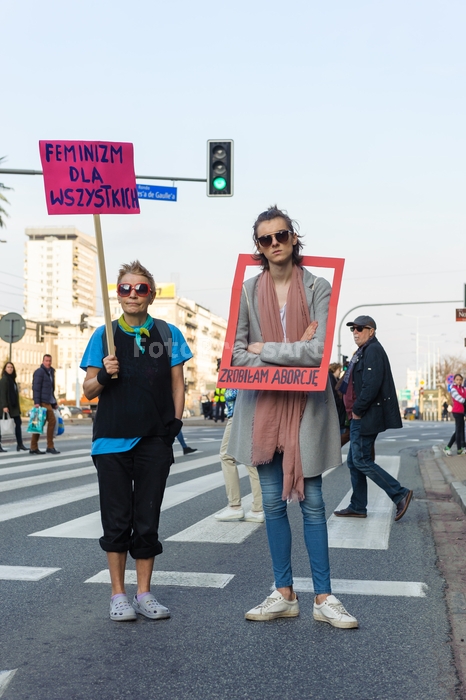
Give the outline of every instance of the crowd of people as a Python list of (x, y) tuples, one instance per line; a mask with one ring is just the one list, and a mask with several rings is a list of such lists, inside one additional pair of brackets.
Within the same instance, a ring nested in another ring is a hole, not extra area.
[[(352, 488), (349, 505), (333, 514), (340, 518), (367, 518), (367, 478), (383, 489), (395, 505), (395, 522), (405, 515), (414, 493), (377, 464), (374, 447), (378, 433), (403, 426), (388, 356), (376, 336), (377, 325), (372, 317), (363, 314), (347, 324), (357, 347), (345, 372), (339, 363), (331, 364), (325, 391), (216, 389), (212, 402), (207, 395), (200, 398), (205, 419), (226, 422), (220, 453), (228, 505), (214, 516), (218, 522), (239, 521), (265, 523), (275, 589), (245, 614), (247, 620), (260, 621), (299, 616), (300, 604), (293, 586), (291, 529), (288, 515), (289, 503), (299, 503), (314, 590), (313, 619), (344, 629), (358, 627), (358, 621), (332, 592), (326, 517), (322, 489), (322, 474), (342, 463), (341, 446), (349, 440), (347, 462)], [(197, 451), (186, 444), (181, 430), (185, 398), (183, 366), (193, 355), (179, 329), (148, 314), (156, 293), (155, 280), (147, 268), (138, 261), (122, 265), (117, 277), (117, 295), (123, 314), (111, 325), (116, 352), (109, 352), (105, 325), (94, 331), (79, 365), (86, 373), (82, 391), (88, 399), (100, 398), (94, 421), (91, 453), (97, 473), (103, 534), (99, 544), (106, 553), (111, 582), (110, 619), (116, 621), (136, 620), (138, 614), (151, 619), (166, 619), (171, 613), (151, 592), (151, 580), (155, 559), (163, 550), (158, 534), (160, 512), (167, 478), (173, 461), (173, 442), (178, 437), (185, 455)], [(241, 367), (316, 367), (321, 366), (328, 319), (331, 284), (302, 267), (302, 240), (295, 222), (284, 211), (272, 206), (258, 216), (253, 226), (252, 238), (260, 273), (243, 284), (232, 364)], [(33, 392), (35, 406), (47, 411), (47, 454), (59, 454), (54, 445), (55, 373), (50, 355), (45, 355), (41, 367), (34, 373)], [(19, 396), (14, 365), (6, 362), (0, 382), (0, 410), (15, 420), (17, 450), (26, 450), (22, 439)], [(452, 392), (455, 433), (445, 451), (448, 455), (455, 440), (459, 455), (464, 451), (464, 409), (466, 398), (462, 375), (457, 374)], [(252, 492), (252, 505), (247, 510), (242, 503), (238, 464), (246, 464)], [(125, 571), (128, 552), (135, 561), (137, 590), (131, 601), (125, 589)], [(40, 454), (37, 434), (32, 436), (30, 454)]]

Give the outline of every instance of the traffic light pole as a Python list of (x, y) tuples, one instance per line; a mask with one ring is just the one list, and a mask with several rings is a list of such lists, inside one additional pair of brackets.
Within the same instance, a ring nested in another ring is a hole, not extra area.
[(454, 303), (461, 303), (461, 300), (443, 301), (427, 301), (405, 302), (376, 303), (369, 303), (357, 305), (346, 312), (340, 322), (338, 330), (338, 344), (337, 346), (338, 360), (340, 363), (342, 358), (341, 349), (341, 331), (344, 320), (348, 317), (348, 315), (357, 309), (369, 307), (391, 306), (410, 305), (418, 305)]
[[(195, 178), (173, 177), (151, 176), (143, 176), (135, 175), (136, 179), (149, 180), (179, 181), (196, 182), (207, 182), (207, 178)], [(43, 172), (38, 170), (18, 169), (14, 169), (2, 168), (0, 170), (0, 174), (21, 175), (43, 175)]]

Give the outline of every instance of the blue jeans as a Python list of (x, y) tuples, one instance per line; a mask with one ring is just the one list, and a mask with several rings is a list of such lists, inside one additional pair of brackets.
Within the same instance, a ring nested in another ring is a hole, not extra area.
[(180, 431), (177, 436), (177, 438), (183, 449), (187, 449), (187, 445), (184, 439), (184, 437), (181, 430)]
[(350, 423), (350, 447), (347, 458), (347, 464), (350, 470), (351, 480), (353, 490), (349, 508), (358, 514), (367, 514), (367, 477), (371, 479), (374, 483), (385, 491), (396, 505), (405, 497), (409, 490), (401, 486), (399, 482), (385, 470), (375, 463), (372, 457), (372, 449), (378, 434), (361, 435), (361, 420), (352, 419)]
[[(266, 527), (274, 574), (276, 589), (293, 585), (291, 562), (291, 531), (287, 513), (287, 502), (282, 500), (283, 482), (282, 454), (275, 453), (272, 463), (257, 466), (262, 491), (263, 507), (265, 513)], [(322, 496), (322, 476), (304, 479), (305, 499), (299, 504), (303, 515), (304, 537), (309, 557), (315, 594), (331, 593), (327, 529), (324, 504)]]

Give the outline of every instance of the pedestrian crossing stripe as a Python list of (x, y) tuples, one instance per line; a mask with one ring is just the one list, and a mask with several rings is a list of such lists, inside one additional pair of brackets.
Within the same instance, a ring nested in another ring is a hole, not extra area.
[(16, 673), (17, 669), (12, 670), (8, 670), (0, 671), (0, 697), (2, 697), (5, 691)]
[[(365, 580), (331, 579), (331, 589), (334, 594), (346, 594), (380, 596), (426, 597), (428, 587), (426, 583), (418, 582)], [(314, 592), (312, 581), (310, 578), (294, 578), (293, 587), (296, 592)], [(276, 588), (272, 584), (271, 589)]]
[[(38, 462), (50, 462), (51, 465), (55, 463), (56, 457), (55, 458), (46, 453), (41, 455), (33, 455), (23, 452), (16, 453), (0, 453), (0, 474), (3, 474), (3, 466), (6, 464), (15, 464), (20, 461), (25, 461), (32, 465)], [(62, 456), (60, 459), (82, 455), (90, 455), (90, 447), (82, 449), (72, 450), (65, 452), (61, 452)]]
[[(166, 488), (161, 510), (164, 511), (224, 485), (223, 472), (220, 470), (213, 473), (198, 477)], [(102, 535), (100, 515), (100, 510), (90, 514), (31, 534), (30, 536), (99, 539)], [(197, 468), (219, 461), (218, 455), (214, 457), (207, 457), (202, 460), (195, 460), (191, 463), (191, 469), (197, 461)], [(240, 478), (247, 474), (245, 467), (240, 464), (239, 469)], [(181, 464), (178, 473), (189, 467)], [(2, 514), (2, 507), (0, 507), (0, 521)]]
[[(208, 542), (220, 544), (240, 544), (262, 525), (258, 523), (247, 522), (243, 520), (231, 521), (219, 521), (215, 519), (215, 513), (195, 523), (190, 527), (166, 539), (165, 541), (190, 542)], [(252, 506), (253, 497), (251, 493), (242, 498), (242, 506), (244, 510), (248, 509)], [(222, 508), (218, 513), (225, 509)]]
[(0, 580), (31, 581), (38, 581), (50, 575), (55, 572), (60, 570), (60, 568), (41, 567), (19, 566), (12, 566), (0, 565)]
[[(328, 535), (329, 547), (336, 548), (361, 549), (370, 549), (375, 550), (388, 549), (390, 532), (393, 522), (393, 516), (394, 504), (382, 489), (368, 479), (368, 506), (366, 519), (356, 518), (341, 518), (332, 514), (328, 521)], [(400, 456), (377, 456), (377, 463), (396, 478), (399, 472)], [(340, 510), (348, 507), (353, 490), (350, 490), (342, 500), (335, 510)]]
[[(191, 572), (159, 571), (153, 571), (151, 578), (151, 585), (158, 586), (194, 587), (211, 588), (223, 588), (234, 578), (234, 574), (223, 574), (213, 573)], [(110, 575), (108, 569), (104, 569), (94, 576), (86, 580), (85, 583), (110, 583)], [(126, 570), (124, 580), (125, 584), (137, 584), (137, 576), (135, 570)]]

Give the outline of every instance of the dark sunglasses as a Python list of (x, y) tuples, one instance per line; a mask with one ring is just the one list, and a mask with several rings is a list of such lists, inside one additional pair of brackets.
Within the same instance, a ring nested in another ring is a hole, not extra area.
[(353, 325), (349, 327), (351, 333), (354, 333), (355, 330), (359, 332), (360, 333), (365, 329), (369, 329), (371, 328), (367, 326)]
[(261, 236), (256, 239), (258, 243), (261, 247), (266, 248), (270, 247), (273, 241), (273, 237), (275, 237), (276, 241), (281, 244), (286, 243), (289, 239), (289, 237), (292, 232), (288, 230), (282, 230), (275, 233), (268, 235)]
[(151, 289), (149, 284), (145, 283), (139, 283), (135, 285), (132, 285), (124, 283), (117, 284), (117, 292), (120, 297), (129, 297), (133, 288), (138, 297), (146, 297), (151, 293)]

